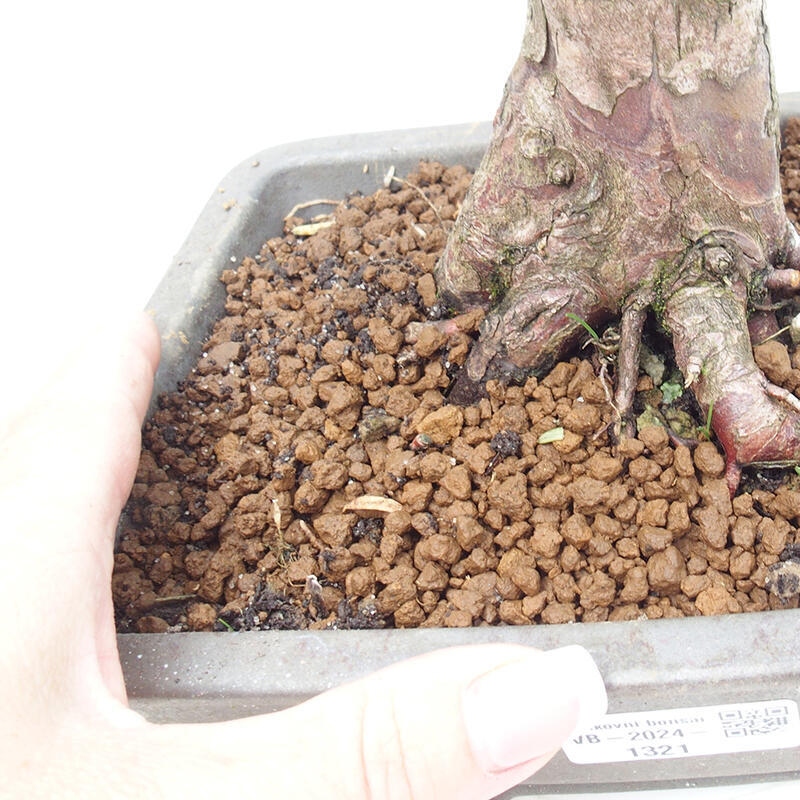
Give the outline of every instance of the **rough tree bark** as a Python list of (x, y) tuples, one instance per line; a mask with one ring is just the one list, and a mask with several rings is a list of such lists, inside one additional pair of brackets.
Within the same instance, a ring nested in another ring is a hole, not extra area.
[(773, 294), (793, 292), (800, 284), (800, 243), (782, 208), (778, 166), (779, 128), (762, 0), (529, 0), (529, 18), (521, 54), (508, 81), (490, 145), (435, 273), (442, 298), (454, 308), (484, 307), (487, 312), (480, 335), (451, 395), (456, 402), (473, 402), (488, 378), (514, 379), (543, 371), (576, 344), (584, 330), (581, 321), (596, 326), (620, 317), (620, 336), (614, 402), (623, 422), (629, 416), (637, 378), (642, 327), (651, 308), (673, 339), (676, 361), (704, 412), (712, 411), (712, 425), (727, 454), (729, 487), (737, 488), (742, 465), (759, 462), (791, 462), (800, 459), (800, 401), (769, 383), (754, 363), (747, 321), (769, 322)]

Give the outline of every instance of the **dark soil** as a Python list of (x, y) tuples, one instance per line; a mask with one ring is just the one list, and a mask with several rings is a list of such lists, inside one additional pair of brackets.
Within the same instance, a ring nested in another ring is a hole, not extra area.
[[(585, 622), (759, 611), (798, 605), (800, 486), (793, 470), (750, 472), (733, 502), (728, 496), (722, 455), (714, 442), (701, 441), (694, 447), (673, 444), (664, 423), (702, 441), (702, 423), (689, 396), (668, 397), (676, 381), (668, 357), (641, 375), (638, 395), (639, 435), (612, 446), (607, 428), (613, 419), (601, 368), (613, 373), (613, 331), (604, 332), (609, 348), (592, 347), (522, 386), (489, 385), (489, 397), (471, 408), (448, 404), (447, 391), (469, 349), (480, 315), (453, 320), (446, 332), (425, 323), (448, 316), (438, 305), (432, 271), (471, 177), (465, 168), (422, 162), (416, 172), (367, 197), (352, 195), (320, 219), (287, 218), (285, 235), (221, 276), (228, 290), (227, 316), (218, 322), (199, 362), (176, 392), (160, 397), (158, 409), (145, 425), (139, 473), (123, 517), (112, 587), (120, 631), (403, 627)], [(770, 379), (795, 391), (800, 385), (800, 356), (787, 336), (756, 347), (757, 361)], [(800, 119), (790, 123), (782, 162), (787, 212), (796, 225), (800, 213)], [(660, 346), (657, 330), (650, 332), (651, 350)]]

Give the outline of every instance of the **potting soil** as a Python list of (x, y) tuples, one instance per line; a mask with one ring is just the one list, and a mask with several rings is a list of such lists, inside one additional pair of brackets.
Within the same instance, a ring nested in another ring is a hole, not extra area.
[[(427, 162), (402, 179), (387, 176), (386, 186), (370, 196), (353, 195), (334, 205), (318, 204), (286, 219), (285, 233), (221, 276), (228, 293), (226, 316), (217, 323), (196, 365), (175, 392), (164, 395), (145, 426), (139, 470), (123, 518), (112, 586), (119, 630), (143, 632), (283, 628), (350, 628), (562, 623), (751, 612), (798, 606), (800, 479), (793, 470), (749, 470), (736, 497), (728, 495), (721, 449), (703, 433), (704, 421), (672, 364), (654, 324), (648, 332), (649, 362), (641, 372), (637, 394), (638, 436), (613, 443), (608, 374), (613, 376), (613, 346), (600, 348), (588, 335), (585, 347), (540, 378), (515, 387), (489, 383), (487, 397), (471, 408), (448, 404), (447, 392), (475, 337), (481, 314), (450, 318), (438, 304), (432, 271), (471, 179), (467, 168)], [(771, 380), (795, 391), (800, 387), (800, 357), (788, 333), (755, 347), (757, 363)], [(800, 120), (792, 120), (781, 159), (786, 211), (796, 225), (800, 214)]]

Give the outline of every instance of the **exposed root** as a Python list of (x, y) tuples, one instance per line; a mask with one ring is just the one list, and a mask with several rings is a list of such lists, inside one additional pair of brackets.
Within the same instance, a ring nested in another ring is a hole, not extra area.
[[(621, 426), (630, 427), (630, 410), (637, 381), (642, 328), (650, 307), (673, 338), (677, 362), (705, 415), (713, 408), (713, 429), (726, 450), (729, 486), (735, 490), (742, 465), (755, 461), (793, 461), (800, 458), (800, 401), (768, 383), (754, 362), (747, 315), (757, 309), (751, 328), (761, 339), (776, 332), (775, 301), (800, 291), (800, 238), (788, 221), (782, 204), (778, 164), (778, 122), (771, 89), (769, 54), (760, 24), (760, 0), (744, 0), (731, 12), (700, 3), (681, 5), (682, 25), (673, 18), (674, 3), (637, 4), (636, 22), (596, 4), (562, 0), (534, 0), (523, 52), (509, 79), (492, 140), (435, 272), (441, 297), (454, 307), (487, 309), (481, 332), (451, 395), (453, 402), (473, 402), (489, 378), (513, 380), (543, 371), (580, 341), (581, 321), (594, 326), (622, 317), (612, 400)], [(652, 47), (664, 35), (672, 43), (676, 34), (683, 48), (676, 63), (663, 61), (670, 47)], [(697, 46), (705, 55), (703, 75), (695, 74)], [(614, 48), (625, 40), (625, 57)]]

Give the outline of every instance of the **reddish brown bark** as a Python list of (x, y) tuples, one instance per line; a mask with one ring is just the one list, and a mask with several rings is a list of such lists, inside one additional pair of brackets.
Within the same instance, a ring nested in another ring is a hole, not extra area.
[(637, 378), (641, 332), (648, 308), (653, 308), (673, 338), (677, 363), (704, 410), (712, 409), (713, 427), (728, 455), (730, 487), (737, 485), (741, 464), (800, 459), (800, 403), (770, 385), (754, 364), (746, 317), (757, 305), (769, 305), (773, 288), (797, 285), (800, 251), (797, 237), (782, 208), (778, 168), (778, 121), (761, 0), (530, 0), (528, 30), (495, 121), (495, 133), (435, 274), (443, 299), (456, 308), (483, 307), (488, 311), (480, 335), (454, 390), (456, 401), (471, 401), (488, 378), (517, 378), (542, 371), (573, 347), (584, 331), (580, 319), (595, 327), (614, 317), (622, 318), (615, 402), (623, 418), (629, 411)]

